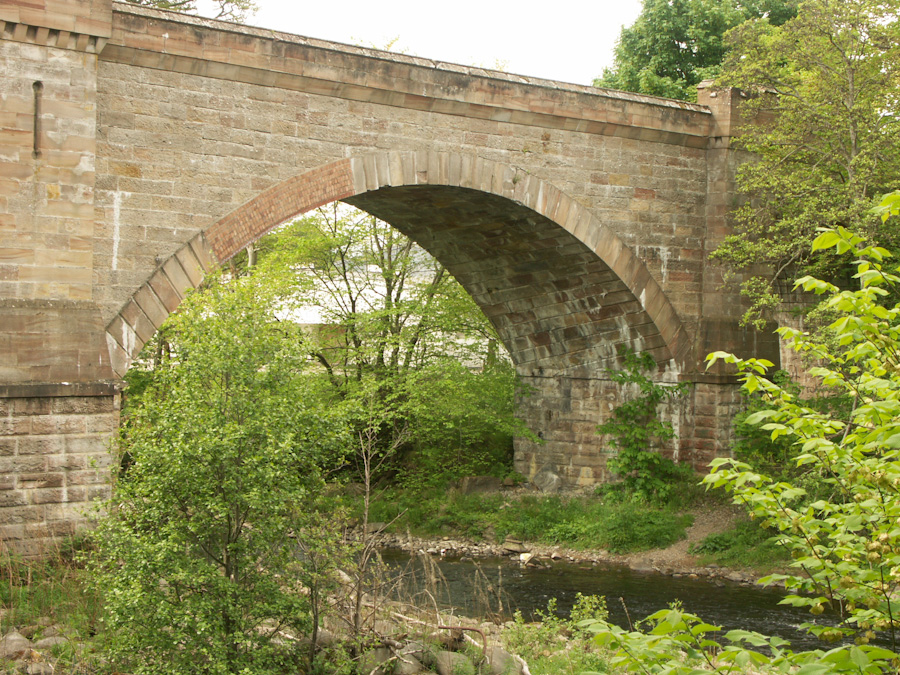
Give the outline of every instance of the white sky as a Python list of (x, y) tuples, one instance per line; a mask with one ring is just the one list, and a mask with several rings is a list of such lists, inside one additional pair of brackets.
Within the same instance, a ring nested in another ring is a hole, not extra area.
[[(463, 64), (502, 69), (507, 72), (587, 85), (612, 62), (612, 51), (622, 26), (632, 24), (640, 12), (641, 0), (503, 0), (445, 0), (441, 2), (421, 0), (256, 0), (260, 10), (247, 22), (251, 25), (345, 43), (381, 48), (395, 38), (399, 38), (392, 50), (423, 57)], [(207, 14), (201, 0), (200, 14)]]

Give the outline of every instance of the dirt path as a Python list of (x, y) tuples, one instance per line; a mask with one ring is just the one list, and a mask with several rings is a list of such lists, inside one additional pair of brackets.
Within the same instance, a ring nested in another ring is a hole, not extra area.
[(693, 524), (686, 530), (686, 538), (664, 549), (657, 549), (613, 557), (615, 561), (624, 563), (635, 569), (648, 568), (679, 570), (694, 568), (700, 564), (699, 558), (689, 553), (691, 546), (700, 542), (711, 534), (725, 531), (731, 528), (742, 515), (742, 511), (730, 505), (713, 505), (689, 512), (694, 518)]

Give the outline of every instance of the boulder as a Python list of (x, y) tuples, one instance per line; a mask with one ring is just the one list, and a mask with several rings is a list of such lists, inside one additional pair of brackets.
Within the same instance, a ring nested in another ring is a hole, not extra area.
[(532, 483), (542, 492), (547, 493), (557, 493), (562, 487), (562, 480), (552, 465), (545, 465), (542, 469), (538, 471), (532, 479)]
[(466, 655), (456, 652), (442, 651), (437, 654), (435, 666), (438, 675), (476, 675), (476, 669), (474, 664)]
[(409, 655), (414, 657), (420, 662), (430, 667), (434, 666), (435, 662), (435, 657), (434, 650), (424, 643), (417, 641), (409, 641), (401, 651), (402, 656)]
[(0, 659), (16, 660), (30, 653), (33, 647), (32, 642), (18, 632), (14, 630), (4, 635), (0, 642)]
[(519, 554), (526, 553), (528, 550), (521, 541), (507, 537), (501, 547), (505, 554), (514, 553)]
[(508, 652), (499, 646), (495, 645), (490, 647), (487, 653), (487, 658), (490, 666), (489, 675), (521, 675), (522, 671), (520, 663)]
[(49, 649), (56, 646), (67, 644), (68, 640), (62, 636), (57, 635), (42, 638), (34, 643), (34, 648), (37, 650), (42, 650)]
[(392, 658), (392, 653), (390, 649), (385, 647), (379, 647), (366, 652), (360, 657), (359, 666), (359, 671), (368, 675), (390, 675), (391, 666), (385, 664)]
[(27, 639), (32, 640), (34, 636), (42, 631), (43, 626), (37, 624), (33, 624), (22, 627), (18, 629), (18, 633)]
[(43, 662), (39, 662), (37, 663), (31, 663), (26, 666), (24, 672), (28, 675), (54, 675), (58, 672), (52, 664)]
[(491, 476), (468, 476), (460, 479), (459, 485), (460, 493), (465, 494), (484, 493), (498, 491), (502, 486), (503, 481), (499, 478)]
[(401, 652), (398, 654), (394, 664), (393, 675), (415, 675), (425, 671), (425, 667), (415, 656)]

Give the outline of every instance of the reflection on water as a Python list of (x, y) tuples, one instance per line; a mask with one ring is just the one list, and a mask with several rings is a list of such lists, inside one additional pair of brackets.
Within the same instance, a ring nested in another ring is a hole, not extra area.
[[(518, 609), (527, 618), (532, 618), (537, 610), (546, 609), (549, 599), (557, 598), (557, 613), (567, 617), (578, 594), (606, 596), (611, 622), (623, 626), (628, 625), (623, 602), (631, 619), (636, 622), (675, 601), (681, 601), (685, 610), (727, 630), (739, 628), (782, 637), (790, 641), (795, 650), (824, 647), (822, 643), (795, 628), (800, 624), (814, 619), (807, 611), (778, 604), (785, 594), (782, 590), (727, 583), (716, 583), (702, 579), (674, 578), (656, 574), (636, 572), (626, 567), (609, 565), (597, 566), (557, 563), (550, 569), (523, 567), (502, 558), (470, 562), (448, 559), (435, 560), (446, 582), (446, 588), (438, 602), (459, 608), (462, 614), (473, 616), (484, 615), (487, 597), (491, 597), (489, 611), (495, 612), (498, 604), (495, 593), (484, 593), (487, 585), (501, 588), (505, 607), (511, 611)], [(398, 551), (382, 551), (385, 562), (398, 568), (409, 564), (409, 554)], [(421, 562), (413, 565), (421, 579)]]

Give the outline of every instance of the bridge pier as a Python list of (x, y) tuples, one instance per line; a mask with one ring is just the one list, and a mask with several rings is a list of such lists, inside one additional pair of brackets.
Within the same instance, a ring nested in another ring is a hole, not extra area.
[[(621, 385), (606, 378), (523, 378), (523, 382), (530, 387), (532, 394), (519, 398), (518, 411), (529, 427), (537, 433), (540, 443), (521, 438), (516, 439), (515, 471), (530, 478), (542, 471), (549, 471), (559, 476), (562, 485), (587, 487), (615, 479), (606, 466), (607, 460), (615, 454), (607, 440), (597, 435), (597, 425), (608, 418), (612, 410), (622, 402), (623, 390)], [(671, 424), (677, 437), (669, 444), (659, 448), (660, 452), (680, 462), (688, 463), (700, 472), (730, 444), (731, 425), (721, 423), (723, 419), (730, 419), (740, 408), (741, 400), (739, 388), (728, 378), (698, 378), (681, 398), (660, 407), (660, 419)]]
[(118, 428), (120, 395), (116, 385), (108, 383), (86, 383), (79, 385), (9, 385), (0, 387), (0, 529), (0, 551), (7, 549), (29, 556), (51, 552), (60, 538), (74, 534), (78, 526), (90, 520), (97, 500), (105, 499), (109, 494), (112, 439)]

